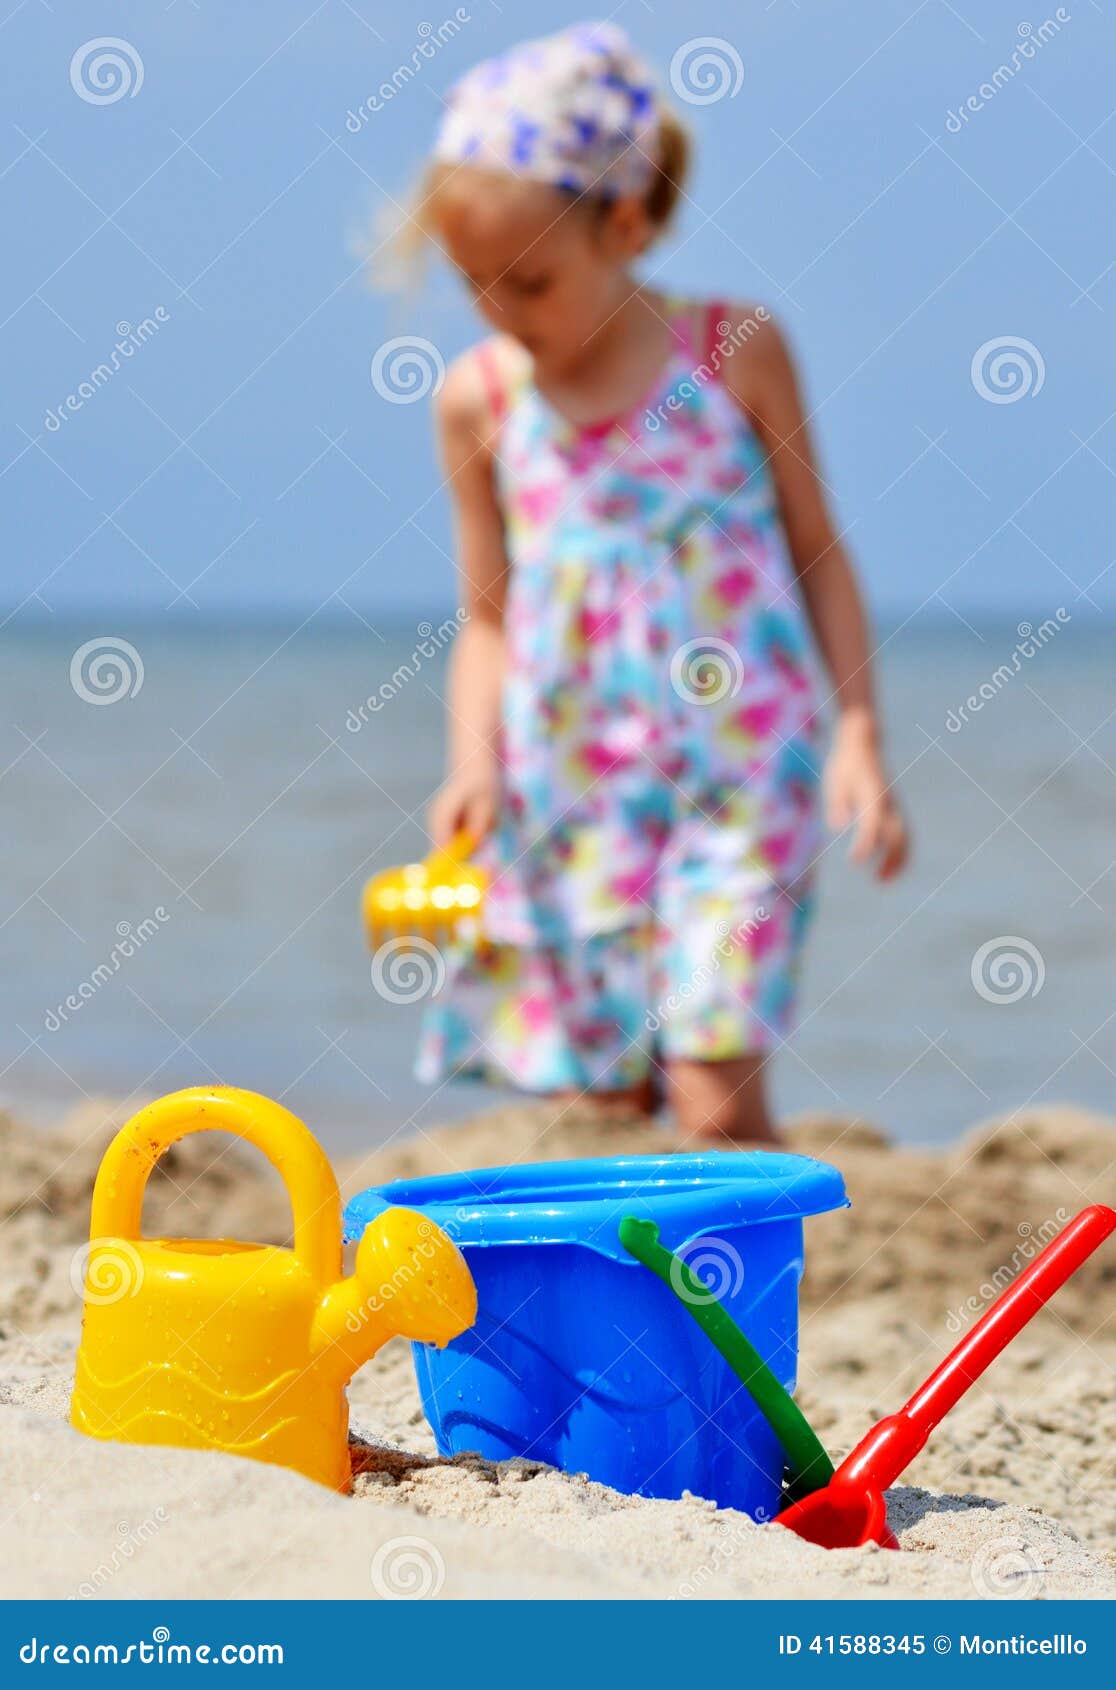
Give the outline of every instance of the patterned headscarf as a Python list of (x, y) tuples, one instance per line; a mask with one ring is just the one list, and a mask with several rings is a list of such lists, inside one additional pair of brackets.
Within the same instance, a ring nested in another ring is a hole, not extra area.
[(482, 166), (580, 193), (588, 192), (603, 198), (646, 191), (655, 177), (659, 120), (658, 99), (654, 76), (620, 28), (608, 22), (577, 24), (554, 35), (520, 45), (475, 67), (454, 86), (433, 154), (437, 161)]

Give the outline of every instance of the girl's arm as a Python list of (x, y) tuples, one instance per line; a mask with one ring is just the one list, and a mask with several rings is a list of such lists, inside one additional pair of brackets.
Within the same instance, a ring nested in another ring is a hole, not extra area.
[(465, 828), (479, 840), (494, 824), (499, 796), (498, 736), (504, 669), (503, 617), (507, 569), (502, 522), (494, 482), (493, 422), (474, 353), (452, 364), (436, 403), (440, 455), (453, 506), (455, 543), (466, 620), (454, 643), (449, 663), (447, 779), (429, 809), (429, 829), (435, 843), (445, 845), (459, 828)]
[[(858, 862), (873, 862), (877, 879), (888, 880), (902, 869), (908, 853), (908, 832), (885, 773), (871, 671), (871, 644), (866, 616), (852, 564), (837, 534), (823, 492), (792, 361), (776, 325), (768, 317), (722, 366), (726, 386), (751, 418), (768, 453), (789, 546), (812, 628), (830, 677), (837, 715), (834, 743), (825, 776), (827, 820), (838, 831), (856, 822), (851, 856)], [(739, 310), (737, 320), (755, 325), (756, 317)]]

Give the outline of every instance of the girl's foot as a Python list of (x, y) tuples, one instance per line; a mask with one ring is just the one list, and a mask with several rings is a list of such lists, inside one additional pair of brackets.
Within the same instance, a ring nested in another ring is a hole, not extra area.
[(763, 1072), (766, 1059), (759, 1055), (720, 1062), (675, 1061), (669, 1064), (670, 1099), (679, 1131), (679, 1150), (697, 1151), (705, 1149), (740, 1149), (743, 1145), (777, 1147), (782, 1143), (768, 1112)]

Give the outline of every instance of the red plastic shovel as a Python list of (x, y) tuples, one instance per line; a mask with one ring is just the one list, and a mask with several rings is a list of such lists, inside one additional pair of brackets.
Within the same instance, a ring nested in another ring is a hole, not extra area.
[(894, 1483), (925, 1445), (931, 1432), (1004, 1348), (1116, 1227), (1116, 1211), (1100, 1204), (1084, 1209), (1020, 1274), (898, 1413), (880, 1421), (842, 1462), (827, 1485), (795, 1503), (778, 1516), (778, 1522), (809, 1541), (830, 1549), (862, 1546), (870, 1542), (896, 1549), (900, 1546), (887, 1524), (884, 1490)]

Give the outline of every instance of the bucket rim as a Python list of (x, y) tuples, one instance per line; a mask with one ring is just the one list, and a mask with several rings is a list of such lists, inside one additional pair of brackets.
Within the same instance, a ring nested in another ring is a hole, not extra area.
[(618, 1223), (626, 1214), (656, 1221), (663, 1245), (672, 1250), (718, 1231), (801, 1218), (850, 1205), (841, 1173), (829, 1164), (796, 1153), (759, 1151), (709, 1151), (686, 1155), (649, 1155), (505, 1165), (416, 1178), (404, 1178), (368, 1188), (350, 1200), (344, 1211), (344, 1235), (347, 1242), (359, 1239), (369, 1221), (393, 1205), (421, 1210), (463, 1248), (578, 1244), (625, 1265), (638, 1266), (618, 1242)]

